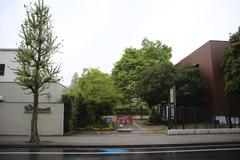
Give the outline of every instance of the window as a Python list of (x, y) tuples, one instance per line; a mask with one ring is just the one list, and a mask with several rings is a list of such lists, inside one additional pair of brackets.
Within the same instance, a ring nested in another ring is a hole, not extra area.
[(5, 64), (0, 64), (0, 75), (4, 75), (5, 68)]

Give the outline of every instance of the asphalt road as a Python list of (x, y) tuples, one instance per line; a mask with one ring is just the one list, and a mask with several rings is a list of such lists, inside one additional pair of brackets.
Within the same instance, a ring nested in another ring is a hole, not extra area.
[(240, 145), (234, 144), (236, 145), (228, 145), (208, 146), (204, 146), (172, 147), (138, 148), (91, 148), (80, 149), (76, 148), (0, 148), (0, 160), (160, 160), (221, 160), (239, 160), (240, 154)]

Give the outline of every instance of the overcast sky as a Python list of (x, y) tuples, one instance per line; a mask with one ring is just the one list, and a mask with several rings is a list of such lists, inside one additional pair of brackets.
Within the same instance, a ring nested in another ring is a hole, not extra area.
[[(45, 0), (50, 7), (55, 33), (59, 41), (63, 40), (63, 48), (60, 50), (64, 53), (60, 53), (54, 58), (58, 63), (62, 63), (62, 69), (61, 76), (63, 77), (62, 84), (69, 85), (74, 72), (82, 73), (82, 69), (88, 67), (97, 67), (104, 72), (111, 73), (114, 63), (121, 58), (123, 51), (126, 47), (141, 47), (141, 42), (145, 36), (150, 40), (159, 40), (173, 49), (171, 61), (175, 64), (183, 58), (205, 43), (209, 40), (228, 40), (229, 33), (234, 33), (240, 25), (240, 0)], [(30, 0), (0, 0), (0, 48), (15, 48), (19, 45), (20, 39), (18, 35), (20, 30), (20, 26), (25, 16), (24, 4), (29, 4)]]

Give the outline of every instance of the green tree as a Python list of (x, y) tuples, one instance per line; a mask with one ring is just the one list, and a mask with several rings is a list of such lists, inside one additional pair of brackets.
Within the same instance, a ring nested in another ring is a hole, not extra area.
[(131, 99), (135, 97), (135, 88), (137, 76), (138, 72), (139, 73), (143, 70), (144, 66), (144, 60), (142, 56), (140, 56), (139, 52), (137, 49), (133, 48), (128, 48), (123, 52), (125, 52), (120, 61), (117, 62), (114, 67), (112, 71), (112, 76), (114, 80), (115, 85), (121, 90), (125, 97), (128, 101), (131, 106)]
[[(147, 103), (150, 109), (154, 106), (168, 101), (169, 99), (169, 88), (173, 86), (174, 82), (175, 71), (173, 65), (169, 62), (164, 62), (149, 68), (145, 70), (141, 73), (139, 74), (137, 83), (136, 88), (136, 92), (140, 98), (141, 97)], [(153, 109), (152, 112), (154, 112)]]
[(225, 54), (222, 61), (221, 66), (221, 67), (223, 71), (224, 87), (225, 94), (230, 96), (233, 95), (240, 95), (240, 27), (239, 27), (237, 32), (231, 35), (229, 39), (229, 47), (225, 50)]
[(84, 103), (88, 110), (90, 114), (88, 115), (92, 115), (95, 120), (96, 124), (100, 124), (99, 123), (101, 116), (111, 113), (111, 112), (113, 108), (118, 102), (121, 98), (121, 94), (120, 93), (115, 87), (111, 78), (108, 74), (102, 73), (100, 70), (96, 69), (84, 69), (82, 76), (79, 79), (76, 86), (76, 94), (80, 94), (83, 98)]
[(112, 71), (112, 75), (115, 83), (122, 92), (124, 94), (125, 98), (127, 98), (130, 105), (131, 107), (131, 99), (138, 97), (135, 93), (136, 85), (137, 78), (139, 73), (150, 67), (160, 63), (163, 62), (167, 62), (170, 60), (171, 56), (171, 48), (157, 40), (158, 41), (151, 41), (146, 38), (142, 41), (142, 46), (140, 49), (132, 48), (126, 48), (123, 55), (119, 61), (115, 63), (115, 65)]
[[(226, 48), (224, 56), (220, 66), (223, 72), (224, 88), (225, 95), (226, 95), (231, 99), (232, 97), (240, 95), (240, 27), (239, 27), (237, 32), (233, 34), (230, 35), (229, 42), (229, 46), (230, 47)], [(230, 100), (227, 107), (228, 111), (228, 115), (226, 117), (227, 122), (230, 128), (232, 127), (231, 118), (232, 114), (236, 114), (235, 115), (240, 113), (239, 108), (239, 106)]]
[(71, 87), (74, 87), (77, 83), (77, 81), (79, 77), (77, 72), (76, 71), (73, 75), (71, 82)]
[(139, 50), (145, 61), (144, 66), (149, 67), (153, 66), (162, 62), (169, 62), (169, 61), (172, 56), (171, 51), (172, 51), (171, 47), (169, 47), (161, 42), (162, 41), (157, 40), (154, 42), (155, 41), (151, 41), (146, 38), (142, 40), (142, 48)]
[(205, 82), (201, 77), (199, 68), (192, 65), (191, 63), (180, 68), (176, 68), (175, 81), (176, 90), (177, 102), (178, 105), (199, 105), (203, 104), (205, 100), (203, 98), (204, 90), (205, 86)]
[(56, 38), (53, 34), (51, 22), (51, 17), (49, 13), (49, 6), (45, 6), (44, 1), (39, 1), (35, 3), (25, 7), (26, 9), (27, 17), (21, 27), (20, 38), (21, 36), (22, 40), (17, 53), (15, 57), (16, 62), (19, 64), (19, 68), (14, 69), (16, 74), (16, 81), (23, 89), (28, 90), (33, 94), (34, 103), (31, 124), (31, 136), (30, 143), (39, 143), (40, 139), (38, 133), (37, 121), (38, 117), (38, 109), (39, 97), (43, 92), (44, 90), (48, 88), (50, 83), (54, 83), (60, 80), (57, 76), (60, 71), (60, 66), (56, 65), (55, 67), (51, 59), (52, 55), (56, 52), (60, 45), (60, 43), (56, 45)]

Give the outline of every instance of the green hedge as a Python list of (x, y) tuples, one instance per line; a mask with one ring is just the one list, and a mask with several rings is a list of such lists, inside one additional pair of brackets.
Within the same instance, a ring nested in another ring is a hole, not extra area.
[(69, 95), (62, 95), (62, 101), (64, 104), (64, 133), (66, 133), (72, 130), (73, 126), (71, 121), (72, 113), (72, 101), (73, 97)]
[(86, 107), (84, 106), (83, 102), (83, 98), (79, 96), (72, 96), (68, 94), (64, 94), (66, 95), (62, 95), (62, 101), (64, 104), (64, 133), (65, 133), (77, 130), (79, 126), (80, 127), (86, 123), (86, 117), (88, 116), (85, 110)]
[(114, 114), (117, 115), (142, 115), (140, 114), (144, 115), (148, 115), (148, 108), (144, 107), (141, 109), (140, 106), (133, 106), (130, 111), (130, 107), (118, 107), (114, 109)]

